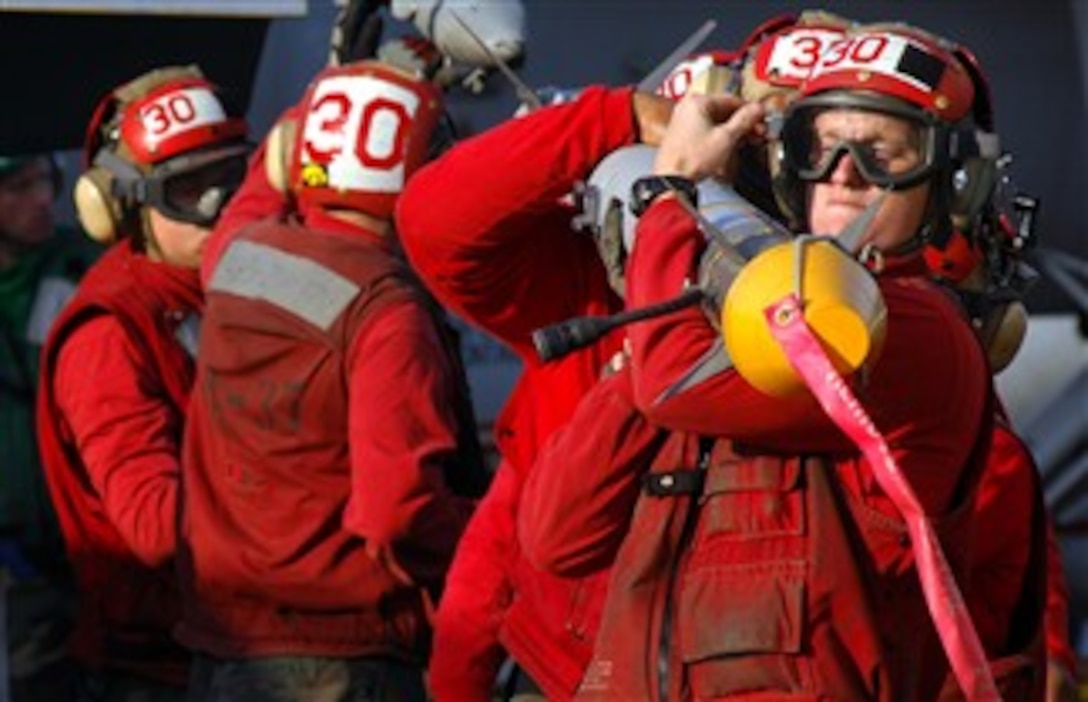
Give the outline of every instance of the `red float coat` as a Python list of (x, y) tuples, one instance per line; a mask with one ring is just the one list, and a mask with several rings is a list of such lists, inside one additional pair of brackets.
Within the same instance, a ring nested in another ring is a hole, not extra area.
[(967, 601), (982, 641), (991, 655), (1002, 655), (1024, 647), (1026, 635), (1037, 634), (1026, 619), (1034, 613), (1031, 608), (1019, 611), (1026, 592), (1045, 610), (1043, 625), (1044, 645), (1047, 656), (1059, 662), (1070, 671), (1075, 671), (1076, 660), (1068, 639), (1068, 595), (1061, 556), (1050, 517), (1040, 496), (1039, 474), (1029, 449), (1002, 419), (996, 423), (986, 469), (979, 486), (975, 507), (976, 522), (973, 528), (976, 536), (972, 543), (970, 589)]
[(44, 469), (80, 590), (80, 603), (73, 643), (74, 657), (89, 668), (121, 671), (176, 684), (186, 682), (189, 655), (170, 635), (181, 611), (174, 570), (178, 481), (183, 423), (193, 375), (192, 351), (180, 341), (181, 326), (199, 313), (201, 298), (197, 272), (157, 263), (133, 252), (129, 240), (114, 245), (89, 271), (53, 329), (43, 351), (43, 389), (39, 395), (38, 422)]
[(459, 434), (454, 412), (460, 386), (432, 304), (389, 241), (314, 210), (302, 225), (266, 220), (233, 235), (218, 258), (205, 259), (207, 307), (183, 461), (184, 494), (178, 555), (185, 613), (177, 635), (189, 647), (221, 657), (251, 657), (282, 654), (332, 656), (390, 655), (422, 663), (429, 635), (426, 607), (438, 591), (470, 506), (449, 491)]
[(559, 203), (603, 156), (637, 139), (629, 89), (590, 88), (574, 103), (549, 108), (504, 124), (465, 141), (414, 175), (398, 203), (397, 230), (413, 265), (444, 306), (509, 345), (523, 361), (523, 372), (496, 423), (496, 440), (503, 457), (494, 484), (479, 505), (458, 549), (437, 614), (435, 645), (430, 667), (430, 683), (439, 702), (489, 701), (504, 648), (555, 701), (572, 697), (589, 657), (608, 575), (603, 571), (566, 579), (534, 569), (522, 554), (514, 531), (523, 485), (540, 445), (571, 416), (581, 397), (598, 382), (604, 364), (620, 346), (616, 334), (548, 365), (539, 364), (530, 342), (533, 329), (574, 316), (614, 312), (621, 304), (612, 292), (590, 236), (571, 230), (572, 209)]
[[(670, 699), (744, 696), (757, 689), (830, 694), (841, 700), (875, 698), (877, 689), (909, 699), (933, 699), (948, 670), (921, 597), (904, 525), (864, 460), (809, 397), (784, 402), (761, 396), (733, 372), (722, 374), (671, 401), (656, 402), (659, 394), (708, 349), (716, 334), (698, 308), (631, 326), (635, 404), (650, 413), (665, 408), (702, 423), (703, 432), (738, 439), (736, 454), (719, 441), (710, 457), (698, 509), (687, 526), (681, 499), (643, 496), (631, 520), (623, 499), (611, 502), (613, 528), (633, 533), (619, 552), (595, 658), (583, 684), (584, 697), (651, 699), (667, 688)], [(926, 279), (920, 262), (890, 266), (878, 279), (890, 313), (884, 352), (859, 394), (927, 510), (936, 517), (950, 561), (963, 572), (968, 562), (970, 499), (984, 463), (990, 429), (988, 370), (974, 334), (949, 299)], [(674, 296), (693, 275), (703, 238), (677, 203), (663, 200), (644, 215), (628, 278), (629, 304), (634, 307)], [(538, 465), (554, 494), (548, 503), (569, 507), (536, 527), (543, 533), (567, 522), (565, 550), (584, 562), (607, 562), (616, 539), (600, 532), (608, 505), (594, 504), (593, 494), (610, 480), (589, 480), (564, 458), (566, 469)], [(696, 468), (695, 440), (678, 433), (658, 456), (654, 471)], [(589, 428), (580, 431), (570, 425), (574, 443), (601, 441)], [(658, 678), (659, 641), (669, 657), (667, 678)], [(788, 457), (824, 454), (822, 462)], [(847, 569), (857, 551), (869, 554)], [(832, 627), (820, 618), (837, 611)], [(830, 468), (835, 480), (821, 480)], [(556, 562), (546, 551), (540, 560)]]
[[(889, 327), (889, 340), (902, 339), (903, 355), (884, 355), (862, 400), (887, 440), (927, 511), (938, 515), (957, 481), (951, 472), (970, 448), (966, 438), (995, 422), (977, 423), (977, 366), (972, 360), (970, 373), (963, 375), (950, 366), (948, 354), (973, 355), (971, 339), (935, 332), (941, 344), (928, 346), (903, 324)], [(709, 433), (728, 431), (731, 437), (756, 441), (782, 450), (809, 445), (811, 450), (836, 449), (843, 439), (808, 399), (776, 405), (748, 387), (735, 373), (722, 374), (682, 394), (661, 400), (662, 394), (708, 347), (717, 335), (696, 308), (672, 316), (630, 327), (637, 404), (660, 424), (677, 429)], [(994, 504), (992, 540), (980, 539), (978, 552), (972, 555), (972, 573), (1014, 567), (1028, 562), (1037, 543), (1030, 528), (1039, 505), (1034, 490), (1002, 489), (1009, 481), (1018, 481), (1020, 487), (1033, 484), (1033, 461), (1002, 428), (988, 459), (996, 475), (980, 483), (979, 504), (984, 509)], [(686, 276), (691, 276), (700, 242), (682, 235), (684, 215), (671, 205), (656, 214), (676, 235), (654, 237), (632, 255), (628, 304), (635, 307), (673, 296)], [(1068, 666), (1074, 661), (1066, 630), (1067, 599), (1060, 557), (1047, 519), (1049, 545), (1046, 632), (1047, 653)], [(891, 261), (886, 275), (905, 280), (892, 288), (882, 282), (884, 297), (891, 303), (922, 282), (913, 276), (924, 272), (918, 260)], [(1022, 578), (989, 578), (986, 593), (974, 599), (1010, 603), (1022, 596)], [(896, 511), (873, 487), (871, 480), (848, 475), (852, 490), (868, 497), (889, 515)], [(918, 309), (905, 309), (904, 318), (918, 317)], [(776, 427), (796, 429), (783, 435)], [(1002, 636), (992, 641), (1000, 651)], [(774, 412), (783, 412), (780, 420), (773, 419)], [(1012, 520), (996, 514), (1017, 515)], [(997, 489), (1001, 496), (987, 495)]]
[[(753, 685), (767, 685), (784, 671), (760, 671), (759, 662), (738, 668), (714, 659), (727, 653), (734, 658), (748, 647), (777, 650), (796, 644), (802, 612), (833, 610), (832, 626), (851, 613), (849, 634), (819, 621), (804, 628), (815, 635), (849, 637), (855, 660), (844, 668), (854, 670), (863, 662), (875, 672), (878, 660), (893, 660), (878, 642), (871, 598), (856, 578), (843, 577), (857, 566), (841, 557), (865, 548), (824, 527), (813, 531), (812, 544), (802, 549), (803, 525), (815, 525), (819, 514), (834, 523), (839, 520), (827, 499), (815, 500), (799, 488), (817, 477), (783, 465), (710, 465), (702, 495), (700, 521), (692, 539), (702, 554), (690, 553), (675, 595), (679, 612), (698, 610), (693, 616), (702, 624), (681, 632), (671, 649), (684, 651), (692, 686), (706, 685), (709, 674)], [(662, 579), (653, 575), (678, 555), (667, 547), (681, 526), (685, 496), (646, 495), (635, 509), (650, 461), (657, 455), (659, 468), (670, 472), (685, 464), (675, 443), (661, 452), (666, 431), (654, 426), (634, 408), (628, 372), (602, 382), (586, 398), (571, 421), (543, 447), (527, 484), (519, 517), (520, 538), (527, 555), (538, 567), (571, 575), (609, 563), (629, 534), (614, 571), (613, 592), (626, 593), (624, 617), (607, 609), (601, 639), (638, 647), (660, 639), (662, 629), (644, 625), (652, 602), (661, 608)], [(1003, 428), (996, 431), (975, 507), (939, 524), (945, 543), (963, 543), (965, 526), (976, 536), (972, 544), (997, 554), (986, 558), (973, 549), (966, 596), (984, 644), (1006, 674), (1003, 684), (1007, 699), (1035, 699), (1041, 691), (1039, 632), (1044, 581), (1042, 564), (1043, 516), (1036, 477), (1015, 436)], [(905, 591), (913, 614), (892, 627), (893, 643), (909, 639), (925, 650), (924, 640), (941, 655), (931, 633), (916, 628), (927, 616), (918, 606), (915, 572), (908, 567), (884, 575), (879, 607), (890, 608)], [(653, 682), (646, 670), (625, 660), (610, 666), (616, 672), (602, 696), (607, 699), (650, 699)], [(903, 549), (903, 528), (852, 498), (844, 498), (867, 536), (865, 541)], [(1028, 504), (1028, 523), (1019, 525), (1016, 544), (995, 544), (990, 537), (1004, 505)], [(756, 551), (760, 535), (783, 557), (739, 568), (724, 562), (721, 554)], [(847, 675), (828, 681), (837, 700), (876, 697)], [(598, 662), (586, 680), (602, 686), (609, 667)], [(644, 688), (634, 688), (622, 675), (629, 670), (644, 677)], [(955, 682), (946, 681), (942, 700), (960, 699)], [(840, 664), (816, 660), (814, 670), (836, 669)], [(990, 587), (995, 580), (1012, 580), (998, 591)], [(802, 581), (805, 563), (812, 563), (810, 577)], [(783, 598), (769, 607), (767, 592)], [(683, 627), (686, 620), (674, 614), (674, 627)], [(759, 612), (756, 622), (737, 618)], [(721, 573), (742, 573), (730, 582)], [(940, 679), (929, 680), (929, 696)], [(964, 515), (977, 521), (968, 527)]]
[[(522, 523), (527, 548), (547, 567), (577, 567), (610, 558), (619, 546), (594, 660), (583, 683), (579, 699), (784, 699), (876, 700), (880, 691), (896, 690), (897, 699), (934, 699), (944, 672), (925, 680), (913, 675), (913, 661), (883, 645), (875, 614), (878, 603), (901, 637), (921, 645), (904, 653), (930, 652), (919, 632), (904, 628), (923, 607), (905, 543), (905, 528), (838, 491), (828, 479), (831, 469), (823, 461), (732, 452), (728, 442), (718, 442), (700, 462), (699, 438), (674, 432), (662, 446), (660, 433), (632, 410), (622, 373), (593, 392), (557, 442), (541, 453), (546, 468), (528, 487)], [(869, 588), (879, 567), (867, 558), (855, 563), (856, 554), (875, 544), (883, 550), (878, 590)], [(963, 519), (942, 529), (945, 540), (955, 539)], [(668, 490), (670, 477), (681, 490)]]

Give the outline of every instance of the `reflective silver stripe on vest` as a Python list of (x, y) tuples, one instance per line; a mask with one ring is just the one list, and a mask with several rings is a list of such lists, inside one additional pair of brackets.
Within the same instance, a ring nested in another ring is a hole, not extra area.
[(309, 259), (284, 252), (266, 245), (245, 241), (236, 241), (230, 245), (217, 266), (209, 285), (210, 290), (228, 293), (246, 298), (263, 300), (287, 311), (326, 332), (359, 292), (359, 286), (337, 273)]

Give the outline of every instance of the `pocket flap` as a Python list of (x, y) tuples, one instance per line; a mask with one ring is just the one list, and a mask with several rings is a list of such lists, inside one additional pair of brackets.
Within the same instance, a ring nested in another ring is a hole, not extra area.
[(704, 494), (711, 495), (719, 493), (762, 491), (787, 492), (797, 488), (801, 474), (799, 461), (795, 459), (787, 460), (766, 455), (712, 464), (707, 471)]

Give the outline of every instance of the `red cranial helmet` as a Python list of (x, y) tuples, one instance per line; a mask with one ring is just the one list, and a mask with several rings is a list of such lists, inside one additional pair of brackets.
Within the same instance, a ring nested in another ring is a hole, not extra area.
[[(970, 303), (967, 307), (982, 335), (995, 369), (1010, 361), (1023, 336), (1021, 297), (1033, 276), (1020, 259), (1024, 248), (1031, 243), (1036, 201), (1016, 193), (1007, 170), (1010, 159), (1002, 153), (995, 128), (989, 87), (981, 68), (969, 50), (916, 28), (900, 24), (858, 26), (824, 52), (800, 87), (800, 96), (787, 111), (781, 137), (781, 177), (774, 184), (797, 222), (803, 214), (804, 183), (825, 179), (843, 154), (849, 153), (862, 176), (870, 182), (892, 190), (909, 188), (924, 182), (932, 183), (926, 220), (912, 245), (919, 246), (934, 276), (946, 281)], [(847, 141), (836, 144), (817, 144), (811, 127), (814, 117), (823, 110), (860, 109), (898, 116), (913, 124), (923, 157), (917, 165), (901, 172), (890, 172), (866, 145)]]
[(377, 61), (365, 61), (325, 69), (312, 81), (298, 107), (295, 119), (281, 121), (270, 136), (266, 164), (271, 182), (294, 195), (300, 207), (315, 206), (359, 211), (381, 218), (391, 217), (396, 200), (411, 174), (429, 159), (443, 116), (443, 97), (437, 85), (399, 68)]
[(75, 188), (76, 208), (83, 226), (92, 237), (108, 243), (123, 233), (121, 224), (145, 206), (154, 207), (170, 218), (209, 227), (243, 178), (250, 146), (246, 142), (247, 126), (244, 119), (228, 114), (214, 85), (207, 80), (195, 65), (153, 70), (117, 88), (99, 103), (88, 128), (84, 151), (85, 169)]
[[(755, 28), (735, 50), (698, 53), (677, 65), (657, 89), (658, 94), (678, 100), (689, 92), (705, 94), (732, 93), (750, 102), (761, 102), (770, 114), (779, 114), (799, 96), (799, 88), (824, 51), (841, 40), (853, 23), (844, 17), (827, 12), (809, 10), (798, 15), (786, 14), (773, 17)], [(746, 145), (741, 148), (735, 187), (743, 196), (774, 217), (782, 219), (784, 210), (772, 183), (778, 176), (777, 144), (772, 141), (770, 159), (765, 149)]]
[(244, 139), (247, 131), (245, 120), (228, 116), (211, 83), (198, 74), (165, 81), (123, 106), (120, 117), (119, 136), (119, 150), (127, 151), (134, 163), (146, 167), (198, 150)]
[(826, 50), (841, 40), (852, 23), (843, 17), (820, 11), (807, 11), (791, 23), (778, 22), (751, 44), (751, 55), (746, 66), (743, 95), (746, 99), (762, 101), (769, 109), (782, 110), (797, 97), (799, 88), (813, 67)]
[(798, 15), (786, 14), (773, 17), (755, 28), (736, 49), (727, 51), (717, 50), (698, 53), (677, 65), (663, 81), (655, 92), (677, 100), (691, 90), (704, 93), (729, 92), (737, 94), (749, 101), (765, 101), (770, 94), (783, 96), (773, 107), (781, 108), (796, 96), (796, 90), (824, 50), (833, 42), (840, 39), (851, 22), (837, 15), (821, 11), (806, 11)]
[(801, 86), (802, 98), (832, 91), (861, 91), (896, 98), (945, 122), (955, 123), (967, 116), (974, 107), (975, 89), (972, 78), (965, 67), (955, 55), (956, 48), (947, 41), (905, 25), (870, 25), (851, 32), (823, 52)]
[[(997, 136), (990, 131), (989, 95), (976, 68), (961, 59), (963, 50), (947, 41), (904, 24), (859, 25), (825, 49), (799, 88), (800, 97), (787, 109), (781, 134), (780, 165), (781, 177), (776, 180), (779, 197), (795, 222), (803, 220), (803, 183), (824, 180), (845, 153), (849, 153), (867, 181), (891, 189), (906, 189), (931, 180), (936, 184), (924, 235), (936, 240), (950, 232), (952, 216), (960, 209), (959, 202), (977, 191), (974, 184), (953, 189), (953, 175), (979, 159), (993, 165), (1000, 154)], [(889, 172), (865, 145), (846, 141), (834, 146), (817, 145), (812, 123), (817, 114), (834, 109), (857, 109), (894, 115), (911, 123), (923, 154), (919, 164), (903, 172)]]

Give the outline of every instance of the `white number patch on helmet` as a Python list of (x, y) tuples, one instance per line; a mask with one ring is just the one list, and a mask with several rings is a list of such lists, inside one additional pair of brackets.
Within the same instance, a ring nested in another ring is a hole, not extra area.
[(756, 76), (772, 84), (796, 87), (804, 80), (823, 54), (836, 44), (843, 41), (844, 32), (836, 29), (805, 27), (798, 27), (771, 37), (765, 45), (760, 47), (756, 68)]
[(914, 87), (924, 93), (931, 93), (939, 82), (944, 65), (940, 60), (903, 37), (885, 33), (868, 33), (855, 37), (849, 38), (830, 47), (813, 70), (809, 78), (814, 80), (823, 75), (843, 71), (863, 71), (873, 74), (879, 74)]
[(223, 107), (212, 91), (205, 87), (190, 87), (166, 93), (151, 100), (139, 108), (139, 118), (143, 126), (148, 148), (154, 149), (156, 144), (191, 130), (213, 124), (224, 122), (226, 117)]
[(320, 184), (331, 189), (391, 193), (402, 191), (405, 181), (405, 155), (406, 132), (410, 130), (420, 103), (418, 95), (407, 89), (373, 76), (331, 76), (316, 86), (304, 124), (298, 164), (305, 175), (307, 167), (317, 167), (324, 171), (327, 182)]
[(684, 96), (696, 78), (709, 69), (716, 63), (712, 54), (702, 54), (687, 59), (676, 66), (666, 77), (656, 91), (660, 95), (676, 100)]

